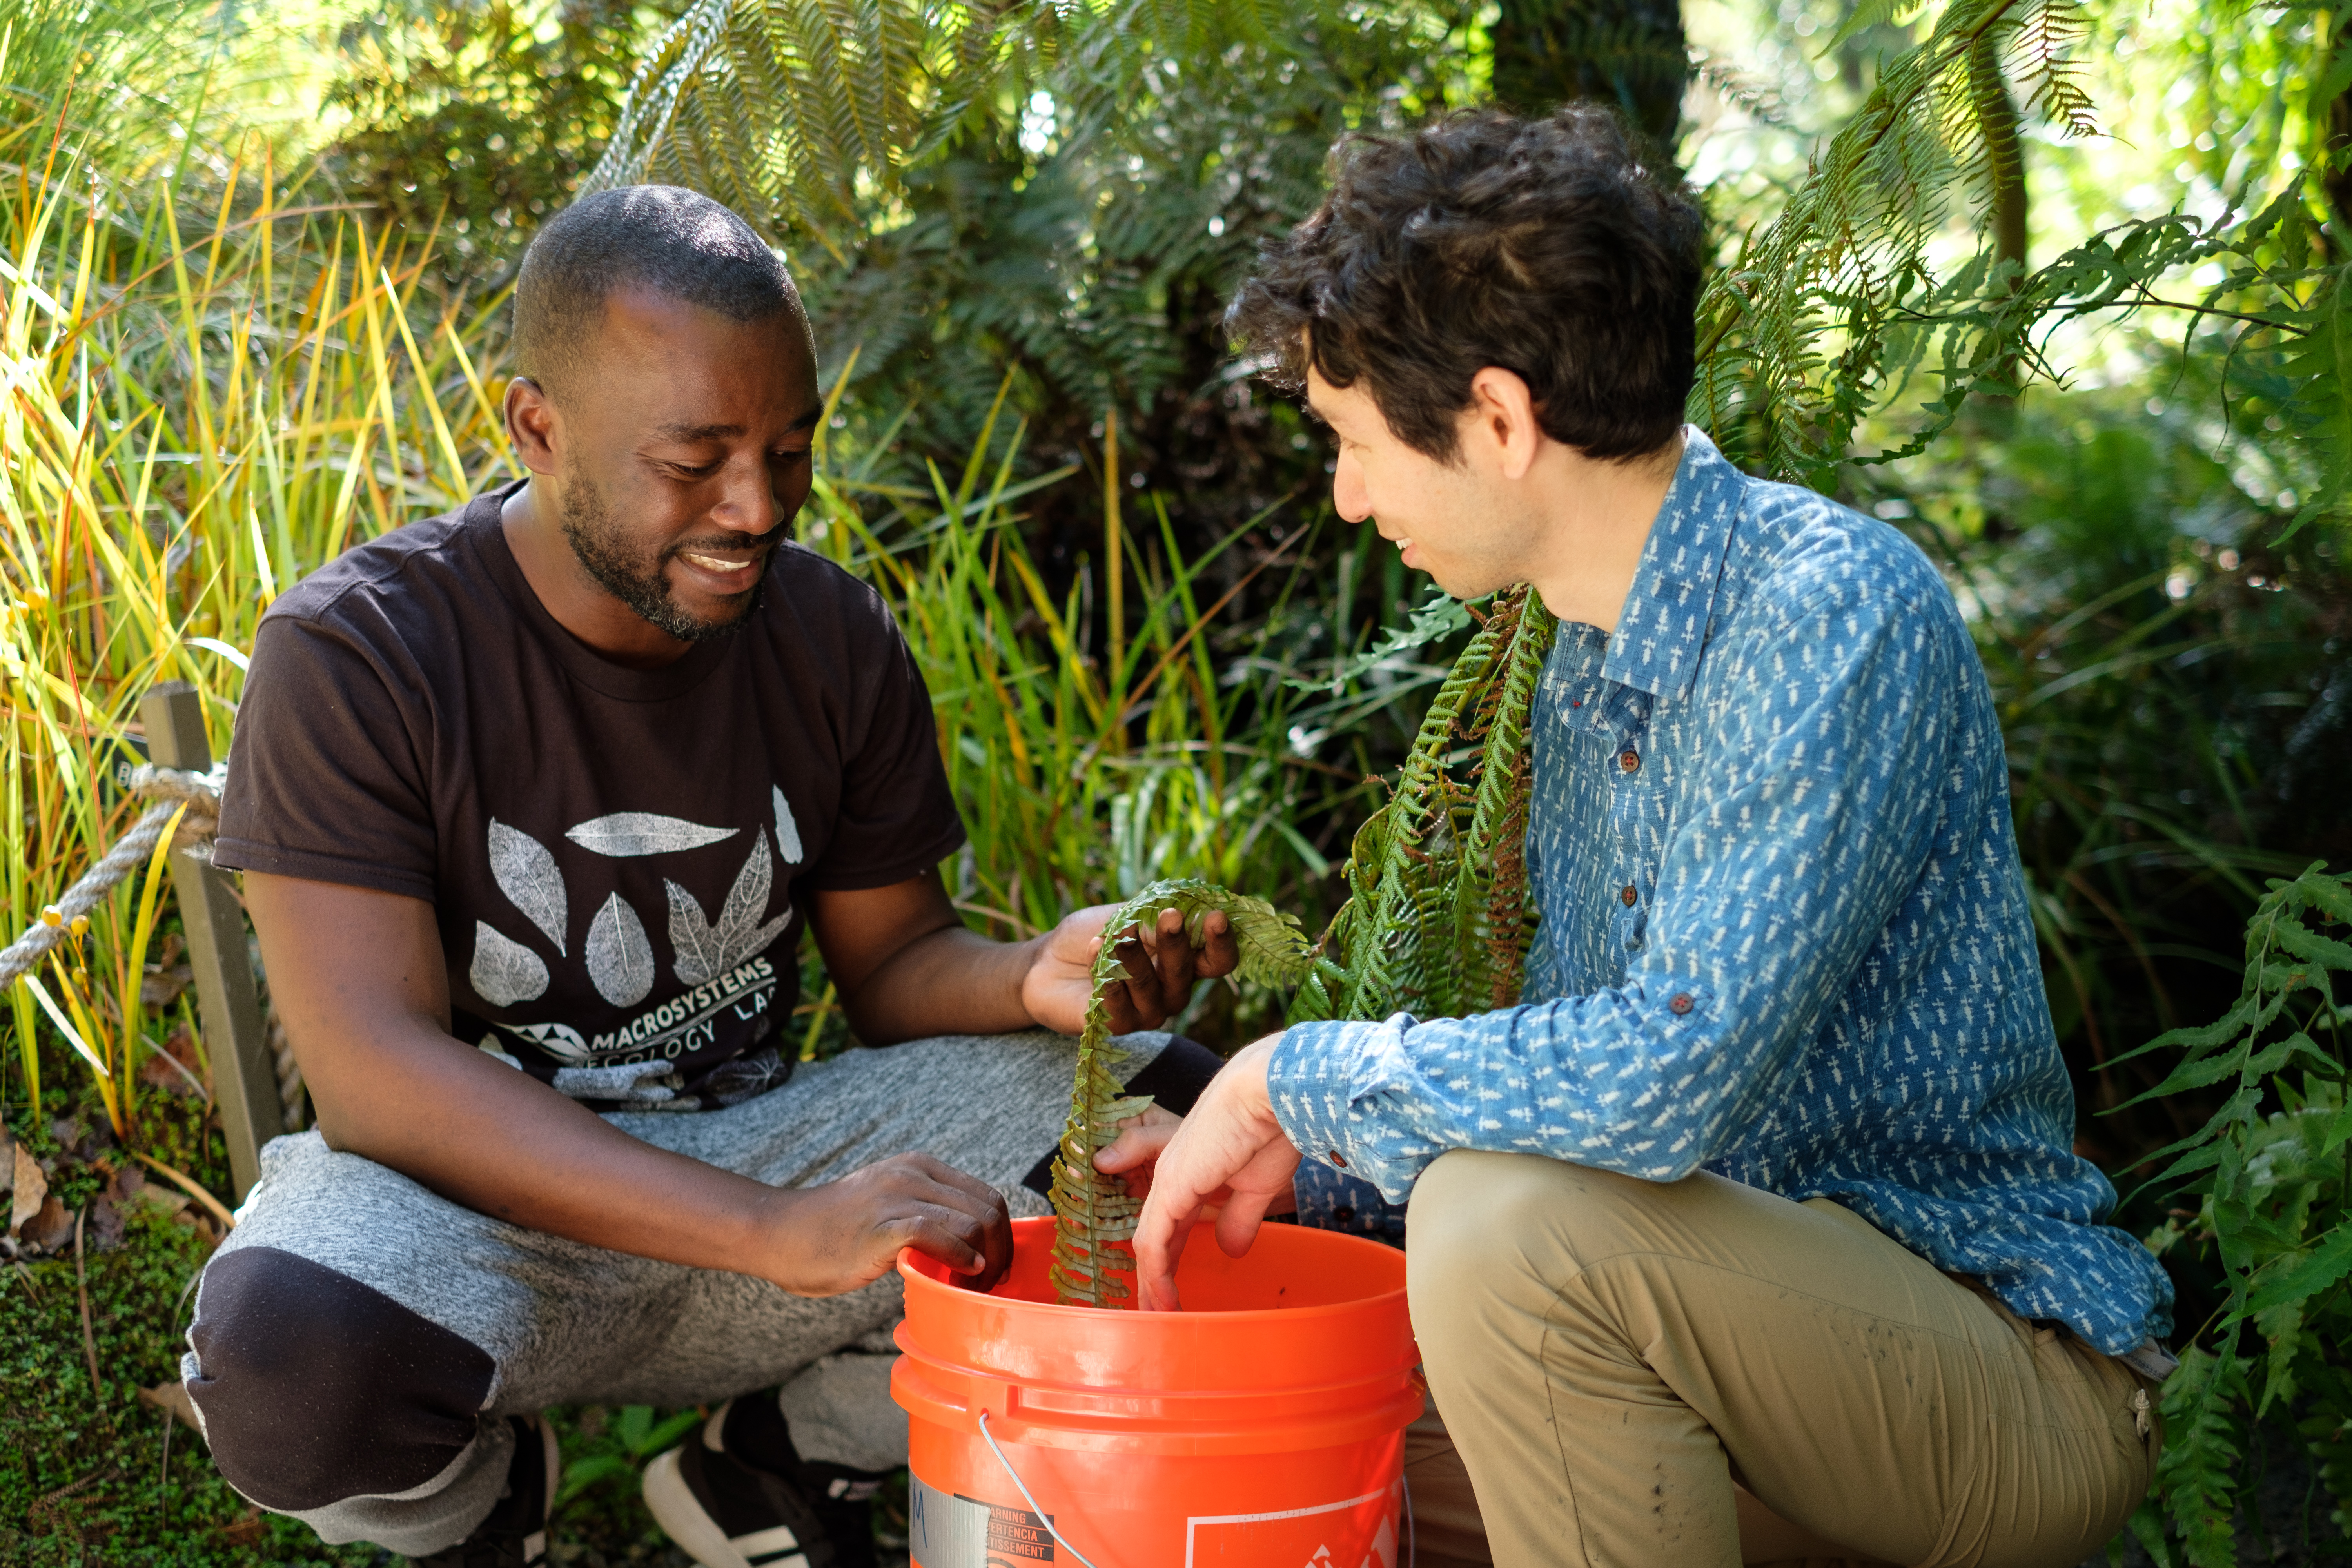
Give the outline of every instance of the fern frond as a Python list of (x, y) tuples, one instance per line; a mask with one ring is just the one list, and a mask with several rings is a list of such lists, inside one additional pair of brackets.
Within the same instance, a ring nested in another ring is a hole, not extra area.
[(2233, 1518), (2241, 1440), (2235, 1414), (2247, 1394), (2244, 1373), (2231, 1340), (2218, 1355), (2193, 1345), (2182, 1355), (2179, 1367), (2165, 1384), (2161, 1401), (2167, 1436), (2155, 1485), (2193, 1568), (2235, 1568)]
[(1058, 1218), (1049, 1277), (1062, 1303), (1108, 1307), (1130, 1300), (1131, 1261), (1124, 1254), (1141, 1205), (1117, 1181), (1094, 1168), (1095, 1152), (1117, 1140), (1119, 1121), (1140, 1114), (1153, 1103), (1149, 1096), (1128, 1097), (1115, 1071), (1118, 1053), (1110, 1037), (1106, 996), (1127, 974), (1116, 953), (1117, 937), (1131, 926), (1151, 922), (1169, 909), (1182, 912), (1187, 938), (1199, 944), (1202, 922), (1212, 910), (1226, 913), (1238, 945), (1242, 977), (1266, 985), (1293, 985), (1305, 974), (1310, 963), (1307, 941), (1295, 921), (1263, 901), (1194, 879), (1153, 882), (1119, 907), (1110, 918), (1092, 972), (1093, 988), (1078, 1049), (1071, 1107), (1054, 1167), (1051, 1197)]
[[(1533, 921), (1523, 851), (1529, 787), (1530, 716), (1556, 625), (1530, 586), (1500, 595), (1430, 705), (1393, 796), (1357, 830), (1343, 873), (1349, 895), (1311, 951), (1293, 921), (1262, 902), (1197, 880), (1155, 882), (1115, 911), (1105, 930), (1113, 934), (1176, 908), (1196, 944), (1207, 912), (1226, 911), (1240, 946), (1242, 976), (1263, 984), (1297, 986), (1290, 1021), (1380, 1017), (1404, 1005), (1433, 1016), (1476, 1012), (1515, 1002)], [(1118, 1121), (1141, 1113), (1150, 1100), (1126, 1096), (1114, 1071), (1105, 997), (1126, 973), (1108, 941), (1097, 958), (1067, 1121), (1055, 1166), (1052, 1193), (1058, 1219), (1051, 1274), (1059, 1300), (1102, 1307), (1129, 1300), (1123, 1252), (1140, 1205), (1093, 1168), (1095, 1152), (1117, 1139)], [(1468, 780), (1457, 774), (1465, 758), (1475, 758)]]
[[(1529, 926), (1522, 848), (1530, 775), (1527, 760), (1528, 721), (1556, 623), (1524, 584), (1499, 596), (1429, 706), (1391, 799), (1358, 830), (1343, 874), (1349, 894), (1320, 940), (1317, 972), (1294, 1000), (1290, 1021), (1381, 1017), (1402, 1006), (1430, 1016), (1472, 1014), (1516, 1000)], [(1476, 760), (1467, 781), (1455, 772), (1465, 757)]]
[[(1925, 307), (1951, 301), (1929, 254), (1960, 195), (1980, 207), (2023, 170), (2016, 121), (2004, 79), (2012, 73), (2027, 86), (2027, 108), (2080, 135), (2095, 128), (2074, 56), (2084, 28), (2077, 0), (1958, 0), (1942, 9), (1927, 39), (1888, 63), (1863, 108), (1836, 133), (1774, 223), (1746, 237), (1732, 264), (1712, 277), (1700, 303), (1699, 374), (1688, 409), (1737, 458), (1779, 479), (1826, 487), (1863, 419), (1885, 405), (1895, 368), (1914, 362), (1927, 345), (1913, 328)], [(1986, 370), (2014, 361), (2029, 318), (2009, 316), (2010, 335), (1992, 357), (1969, 354)], [(1946, 340), (1981, 347), (1983, 321)]]
[(2336, 509), (2352, 485), (2352, 395), (2347, 395), (2347, 374), (2352, 368), (2352, 300), (2347, 300), (2341, 268), (2326, 277), (2297, 322), (2304, 331), (2285, 367), (2297, 388), (2287, 414), (2320, 462), (2319, 484), (2304, 502), (2278, 542), (2282, 542), (2315, 519)]

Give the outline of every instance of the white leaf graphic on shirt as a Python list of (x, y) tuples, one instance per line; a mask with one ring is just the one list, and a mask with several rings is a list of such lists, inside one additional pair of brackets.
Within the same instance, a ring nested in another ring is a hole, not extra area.
[(475, 950), (467, 978), (475, 992), (492, 1005), (503, 1007), (535, 999), (546, 992), (551, 979), (548, 968), (537, 954), (481, 921), (477, 921)]
[(638, 857), (693, 849), (733, 837), (740, 829), (706, 826), (678, 818), (652, 813), (625, 812), (612, 814), (580, 823), (566, 831), (565, 837), (579, 847), (606, 857)]
[(674, 881), (665, 880), (670, 912), (670, 932), (677, 974), (683, 984), (698, 986), (719, 977), (767, 947), (790, 921), (791, 909), (762, 925), (759, 918), (769, 899), (773, 877), (766, 837), (762, 830), (730, 891), (717, 924), (709, 923), (695, 896)]
[(511, 903), (554, 943), (560, 955), (566, 954), (567, 894), (562, 877), (551, 853), (530, 835), (492, 818), (488, 828), (488, 858), (494, 879)]
[(645, 927), (632, 907), (616, 891), (600, 908), (588, 931), (584, 953), (590, 977), (598, 994), (614, 1006), (629, 1007), (643, 1000), (656, 981), (655, 959)]
[(786, 864), (798, 864), (803, 860), (803, 849), (789, 803), (780, 787), (772, 787), (778, 853)]

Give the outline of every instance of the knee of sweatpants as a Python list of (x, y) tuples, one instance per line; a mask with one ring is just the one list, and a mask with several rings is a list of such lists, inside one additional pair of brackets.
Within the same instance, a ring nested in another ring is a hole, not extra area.
[(1656, 1190), (1654, 1184), (1540, 1156), (1458, 1150), (1436, 1159), (1418, 1178), (1407, 1210), (1408, 1297), (1417, 1334), (1427, 1343), (1492, 1320), (1492, 1312), (1519, 1294), (1549, 1298), (1559, 1292), (1562, 1274), (1585, 1259), (1612, 1251), (1626, 1222)]
[(217, 1468), (237, 1490), (262, 1507), (283, 1512), (306, 1511), (348, 1499), (410, 1491), (442, 1473), (474, 1437), (496, 1366), (488, 1352), (359, 1280), (283, 1249), (256, 1245), (221, 1253), (204, 1270), (190, 1340), (199, 1369), (187, 1384)]
[(1163, 1108), (1180, 1115), (1189, 1114), (1204, 1089), (1223, 1068), (1223, 1059), (1205, 1046), (1182, 1035), (1171, 1035), (1159, 1055), (1124, 1085), (1130, 1095), (1150, 1095)]

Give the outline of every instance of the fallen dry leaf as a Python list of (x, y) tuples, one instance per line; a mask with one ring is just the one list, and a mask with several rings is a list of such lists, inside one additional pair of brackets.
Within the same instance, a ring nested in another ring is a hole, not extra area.
[(121, 1245), (125, 1230), (124, 1218), (113, 1201), (107, 1196), (100, 1196), (88, 1206), (87, 1239), (89, 1249), (99, 1252), (111, 1251)]
[(13, 1195), (9, 1230), (11, 1234), (19, 1234), (26, 1223), (40, 1213), (47, 1194), (47, 1178), (38, 1163), (22, 1144), (13, 1147)]
[(22, 1241), (47, 1253), (58, 1252), (71, 1242), (74, 1231), (73, 1216), (67, 1212), (58, 1197), (49, 1194), (36, 1214), (18, 1227), (18, 1235)]
[(139, 1398), (142, 1404), (169, 1411), (174, 1417), (192, 1430), (203, 1431), (184, 1382), (173, 1381), (140, 1390)]
[(193, 984), (193, 971), (187, 964), (163, 965), (149, 964), (142, 980), (140, 999), (143, 1006), (167, 1007)]
[(142, 1082), (182, 1098), (209, 1093), (209, 1076), (199, 1069), (194, 1042), (187, 1028), (183, 1025), (171, 1031), (158, 1050), (149, 1052), (142, 1061), (139, 1072)]

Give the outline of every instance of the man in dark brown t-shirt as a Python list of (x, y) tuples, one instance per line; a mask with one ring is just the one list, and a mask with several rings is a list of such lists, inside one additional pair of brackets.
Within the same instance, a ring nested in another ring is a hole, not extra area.
[[(873, 1556), (863, 1505), (906, 1441), (885, 1386), (898, 1250), (910, 1245), (984, 1282), (1006, 1259), (1009, 1208), (1042, 1212), (1042, 1175), (1067, 1098), (1075, 1035), (1108, 910), (1079, 910), (1039, 940), (1000, 945), (962, 929), (935, 868), (963, 841), (922, 679), (873, 589), (789, 540), (822, 407), (806, 323), (782, 266), (732, 212), (681, 189), (639, 186), (588, 197), (535, 238), (520, 276), (507, 429), (529, 478), (354, 550), (288, 591), (264, 618), (239, 713), (215, 861), (241, 872), (277, 1005), (312, 1093), (318, 1128), (272, 1143), (238, 1226), (205, 1270), (184, 1373), (223, 1474), (259, 1505), (436, 1563), (537, 1562), (557, 1463), (541, 1406), (571, 1402), (724, 1405), (699, 1434), (648, 1468), (646, 1499), (671, 1537), (708, 1568), (855, 1568)], [(1166, 927), (1125, 938), (1114, 1025), (1150, 1030), (1236, 954), (1215, 920), (1201, 953)], [(802, 929), (813, 931), (855, 1034), (871, 1047), (803, 1065), (790, 1032)], [(1132, 1035), (1129, 1083), (1181, 1110), (1216, 1064), (1191, 1042)]]
[(727, 1103), (780, 1072), (777, 1030), (795, 1002), (795, 949), (817, 893), (892, 887), (928, 873), (965, 837), (940, 763), (928, 695), (890, 616), (873, 590), (801, 545), (780, 542), (765, 558), (760, 605), (736, 636), (697, 641), (658, 668), (617, 665), (567, 632), (534, 594), (509, 544), (504, 517), (529, 491), (514, 484), (351, 553), (289, 592), (264, 620), (244, 701), (216, 863), (243, 870), (404, 895), (432, 905), (458, 1038), (496, 1050), (578, 1099)]

